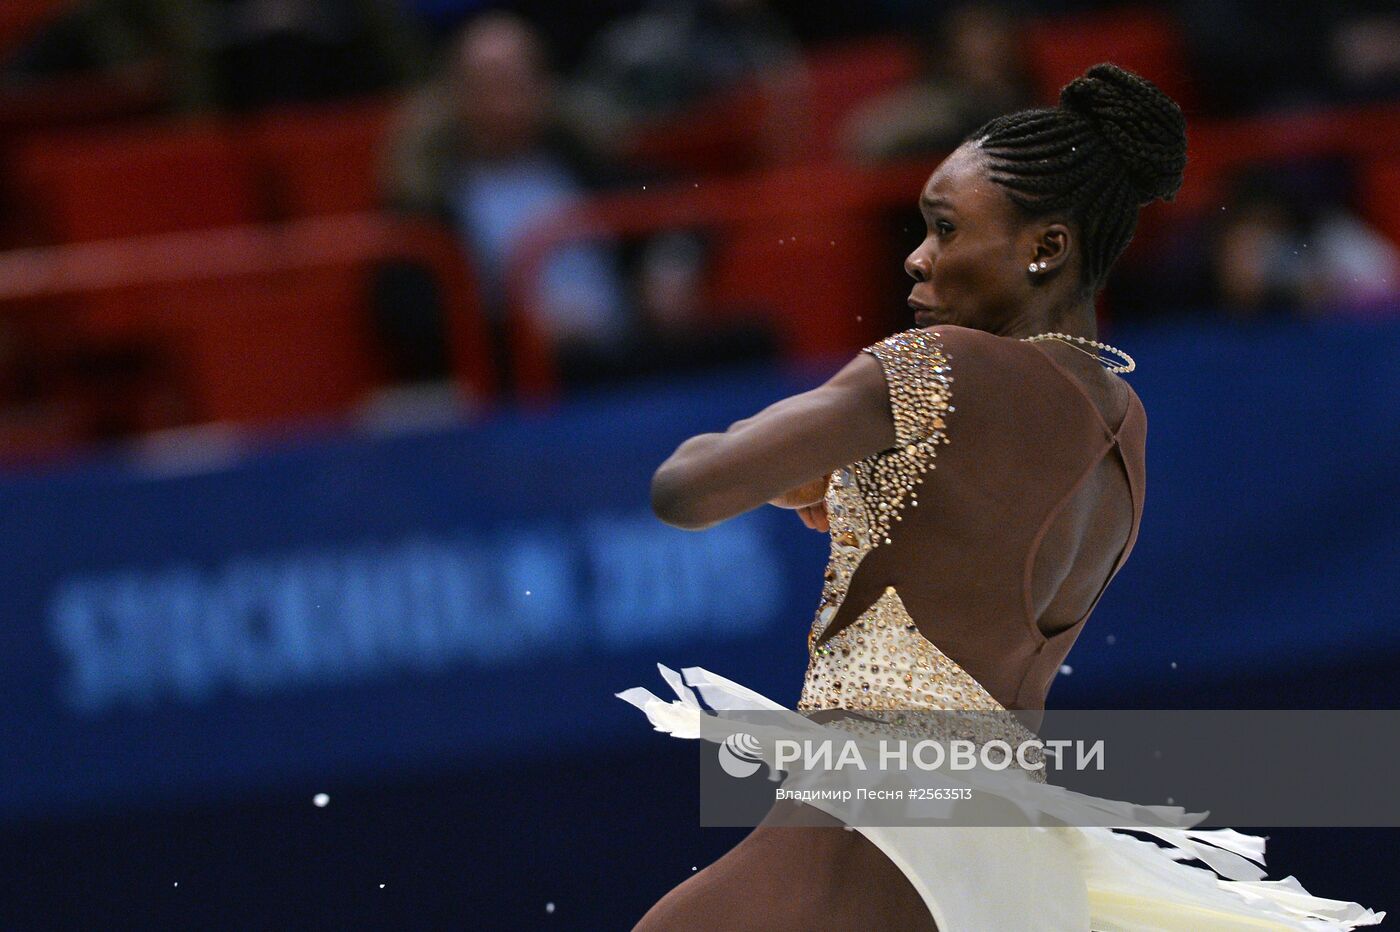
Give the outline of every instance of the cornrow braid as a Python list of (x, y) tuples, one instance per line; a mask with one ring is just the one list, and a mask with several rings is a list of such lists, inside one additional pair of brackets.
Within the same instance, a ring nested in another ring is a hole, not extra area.
[(988, 156), (991, 177), (1029, 218), (1064, 212), (1077, 225), (1082, 243), (1081, 287), (1092, 293), (1101, 288), (1111, 268), (1134, 234), (1139, 207), (1157, 199), (1172, 200), (1180, 186), (1186, 161), (1185, 119), (1178, 105), (1151, 82), (1108, 62), (1093, 66), (1062, 89), (1058, 107), (1025, 110), (992, 119), (968, 135), (964, 141), (977, 144)]

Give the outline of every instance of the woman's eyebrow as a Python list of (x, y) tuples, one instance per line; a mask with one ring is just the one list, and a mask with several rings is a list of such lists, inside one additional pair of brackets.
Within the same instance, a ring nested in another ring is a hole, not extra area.
[(940, 207), (952, 209), (952, 204), (944, 198), (937, 196), (932, 197), (924, 196), (920, 200), (920, 206), (923, 208), (936, 208)]

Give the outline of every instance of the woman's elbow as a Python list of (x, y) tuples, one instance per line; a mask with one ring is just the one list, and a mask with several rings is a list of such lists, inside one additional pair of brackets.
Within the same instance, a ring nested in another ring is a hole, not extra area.
[(716, 523), (705, 516), (700, 496), (696, 494), (693, 485), (675, 472), (662, 467), (654, 475), (650, 487), (651, 506), (654, 513), (662, 522), (675, 527), (690, 530), (701, 530)]

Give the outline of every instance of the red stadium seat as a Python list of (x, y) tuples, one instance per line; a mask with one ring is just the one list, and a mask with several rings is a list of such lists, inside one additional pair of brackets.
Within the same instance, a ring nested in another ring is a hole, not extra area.
[(760, 87), (746, 85), (704, 102), (679, 115), (656, 120), (639, 130), (626, 155), (631, 164), (648, 169), (685, 175), (719, 174), (758, 167), (764, 160), (761, 143), (769, 103)]
[(388, 365), (373, 333), (370, 283), (379, 262), (404, 260), (425, 266), (438, 281), (453, 371), (473, 399), (489, 403), (498, 389), (498, 375), (470, 267), (450, 233), (429, 224), (393, 224), (371, 214), (311, 220), (292, 226), (238, 228), (185, 237), (63, 248), (92, 281), (91, 290), (70, 293), (71, 279), (57, 282), (59, 293), (34, 297), (10, 296), (4, 309), (10, 321), (35, 325), (24, 337), (26, 359), (44, 380), (38, 392), (87, 412), (93, 435), (113, 436), (212, 421), (263, 423), (345, 412), (383, 380)]
[(1358, 205), (1365, 218), (1400, 248), (1400, 195), (1400, 159), (1380, 159), (1369, 160), (1359, 167)]
[(65, 242), (157, 234), (251, 222), (259, 218), (257, 188), (247, 155), (233, 134), (217, 124), (167, 124), (123, 131), (51, 134), (33, 138), (19, 148), (13, 164), (19, 188), (54, 238)]
[(159, 65), (134, 66), (118, 74), (99, 73), (52, 77), (0, 89), (0, 133), (11, 139), (39, 130), (51, 130), (63, 127), (89, 127), (131, 120), (156, 113), (169, 104), (169, 80)]
[(353, 266), (259, 274), (216, 282), (182, 283), (145, 289), (150, 313), (180, 363), (195, 421), (266, 423), (291, 418), (328, 415), (345, 410), (359, 399), (377, 378), (367, 316), (363, 311), (363, 274)]
[[(914, 78), (918, 72), (918, 59), (913, 47), (900, 39), (884, 37), (830, 46), (807, 55), (795, 99), (788, 101), (781, 92), (754, 81), (715, 96), (678, 115), (657, 121), (640, 132), (630, 156), (634, 161), (651, 168), (687, 174), (717, 173), (822, 160), (835, 156), (839, 129), (846, 117), (861, 104)], [(791, 103), (793, 112), (779, 113), (773, 108)], [(782, 119), (781, 127), (770, 125), (769, 120)]]
[(822, 210), (813, 204), (813, 191), (834, 195), (841, 186), (856, 184), (851, 174), (837, 167), (812, 167), (775, 171), (761, 189), (768, 208), (763, 219), (733, 223), (724, 228), (714, 260), (709, 303), (750, 314), (757, 307), (771, 314), (786, 353), (800, 358), (855, 351), (878, 336), (883, 322), (876, 314), (887, 294), (886, 282), (900, 274), (896, 262), (883, 254), (884, 242), (877, 216), (872, 210)]
[[(123, 289), (118, 296), (141, 309), (140, 330), (130, 335), (162, 358), (171, 359), (189, 407), (188, 420), (196, 423), (214, 421), (260, 424), (298, 418), (336, 415), (352, 408), (386, 378), (385, 365), (372, 328), (369, 303), (370, 279), (377, 259), (348, 256), (342, 260), (240, 275), (214, 281), (191, 281)], [(433, 272), (442, 290), (452, 362), (464, 385), (479, 399), (491, 398), (498, 385), (476, 293), (465, 261), (442, 231), (410, 225), (395, 231), (380, 253), (385, 258), (400, 257), (423, 263)]]
[(811, 120), (810, 137), (804, 146), (806, 157), (814, 160), (836, 156), (841, 128), (849, 116), (864, 103), (917, 79), (920, 69), (918, 55), (911, 43), (894, 37), (879, 37), (873, 39), (844, 43), (811, 52), (806, 58), (807, 92)]
[(1038, 87), (1039, 94), (1047, 105), (1056, 102), (1061, 88), (1092, 65), (1107, 61), (1149, 79), (1175, 100), (1189, 116), (1195, 108), (1195, 91), (1191, 79), (1185, 45), (1177, 24), (1168, 13), (1149, 7), (1132, 7), (1037, 20), (1026, 30), (1025, 47), (1029, 67)]
[[(768, 314), (778, 331), (784, 353), (797, 359), (853, 352), (880, 335), (878, 310), (887, 290), (882, 283), (899, 272), (892, 258), (881, 255), (881, 227), (868, 219), (829, 216), (748, 224), (725, 239), (716, 256), (710, 300), (717, 306), (746, 314), (758, 309)], [(880, 273), (887, 266), (890, 275)]]
[[(257, 190), (247, 156), (236, 137), (219, 124), (164, 124), (124, 130), (51, 133), (31, 138), (18, 148), (13, 159), (17, 188), (48, 237), (62, 241), (84, 241), (161, 234), (248, 223), (257, 219)], [(140, 356), (158, 351), (163, 317), (147, 292), (128, 289), (57, 300), (53, 311), (64, 322), (75, 357), (94, 358), (114, 353)]]
[(270, 191), (274, 214), (280, 217), (373, 210), (380, 206), (380, 166), (394, 103), (378, 100), (331, 107), (286, 109), (257, 119), (249, 127), (247, 137), (258, 172)]

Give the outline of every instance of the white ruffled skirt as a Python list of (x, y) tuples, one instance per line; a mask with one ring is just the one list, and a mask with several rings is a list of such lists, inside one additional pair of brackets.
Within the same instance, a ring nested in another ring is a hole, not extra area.
[[(1313, 896), (1295, 879), (1264, 880), (1264, 839), (1230, 829), (1148, 828), (1133, 823), (1132, 830), (1148, 832), (1166, 843), (1166, 847), (1111, 828), (1070, 824), (984, 827), (854, 826), (904, 873), (923, 900), (941, 932), (983, 932), (1006, 929), (1064, 932), (1231, 932), (1235, 930), (1304, 930), (1330, 932), (1380, 924), (1385, 915), (1351, 902)], [(793, 729), (813, 729), (807, 717), (701, 667), (686, 668), (682, 676), (659, 664), (658, 668), (679, 698), (667, 702), (639, 686), (616, 694), (643, 711), (656, 729), (681, 738), (701, 739), (703, 710), (694, 691), (714, 710), (785, 712)], [(1035, 785), (1036, 807), (1063, 815), (1086, 803), (1101, 811), (1120, 804)], [(816, 800), (812, 803), (840, 819), (840, 811)], [(1124, 812), (1146, 810), (1123, 803)], [(1182, 862), (1191, 860), (1204, 862), (1207, 869)]]

